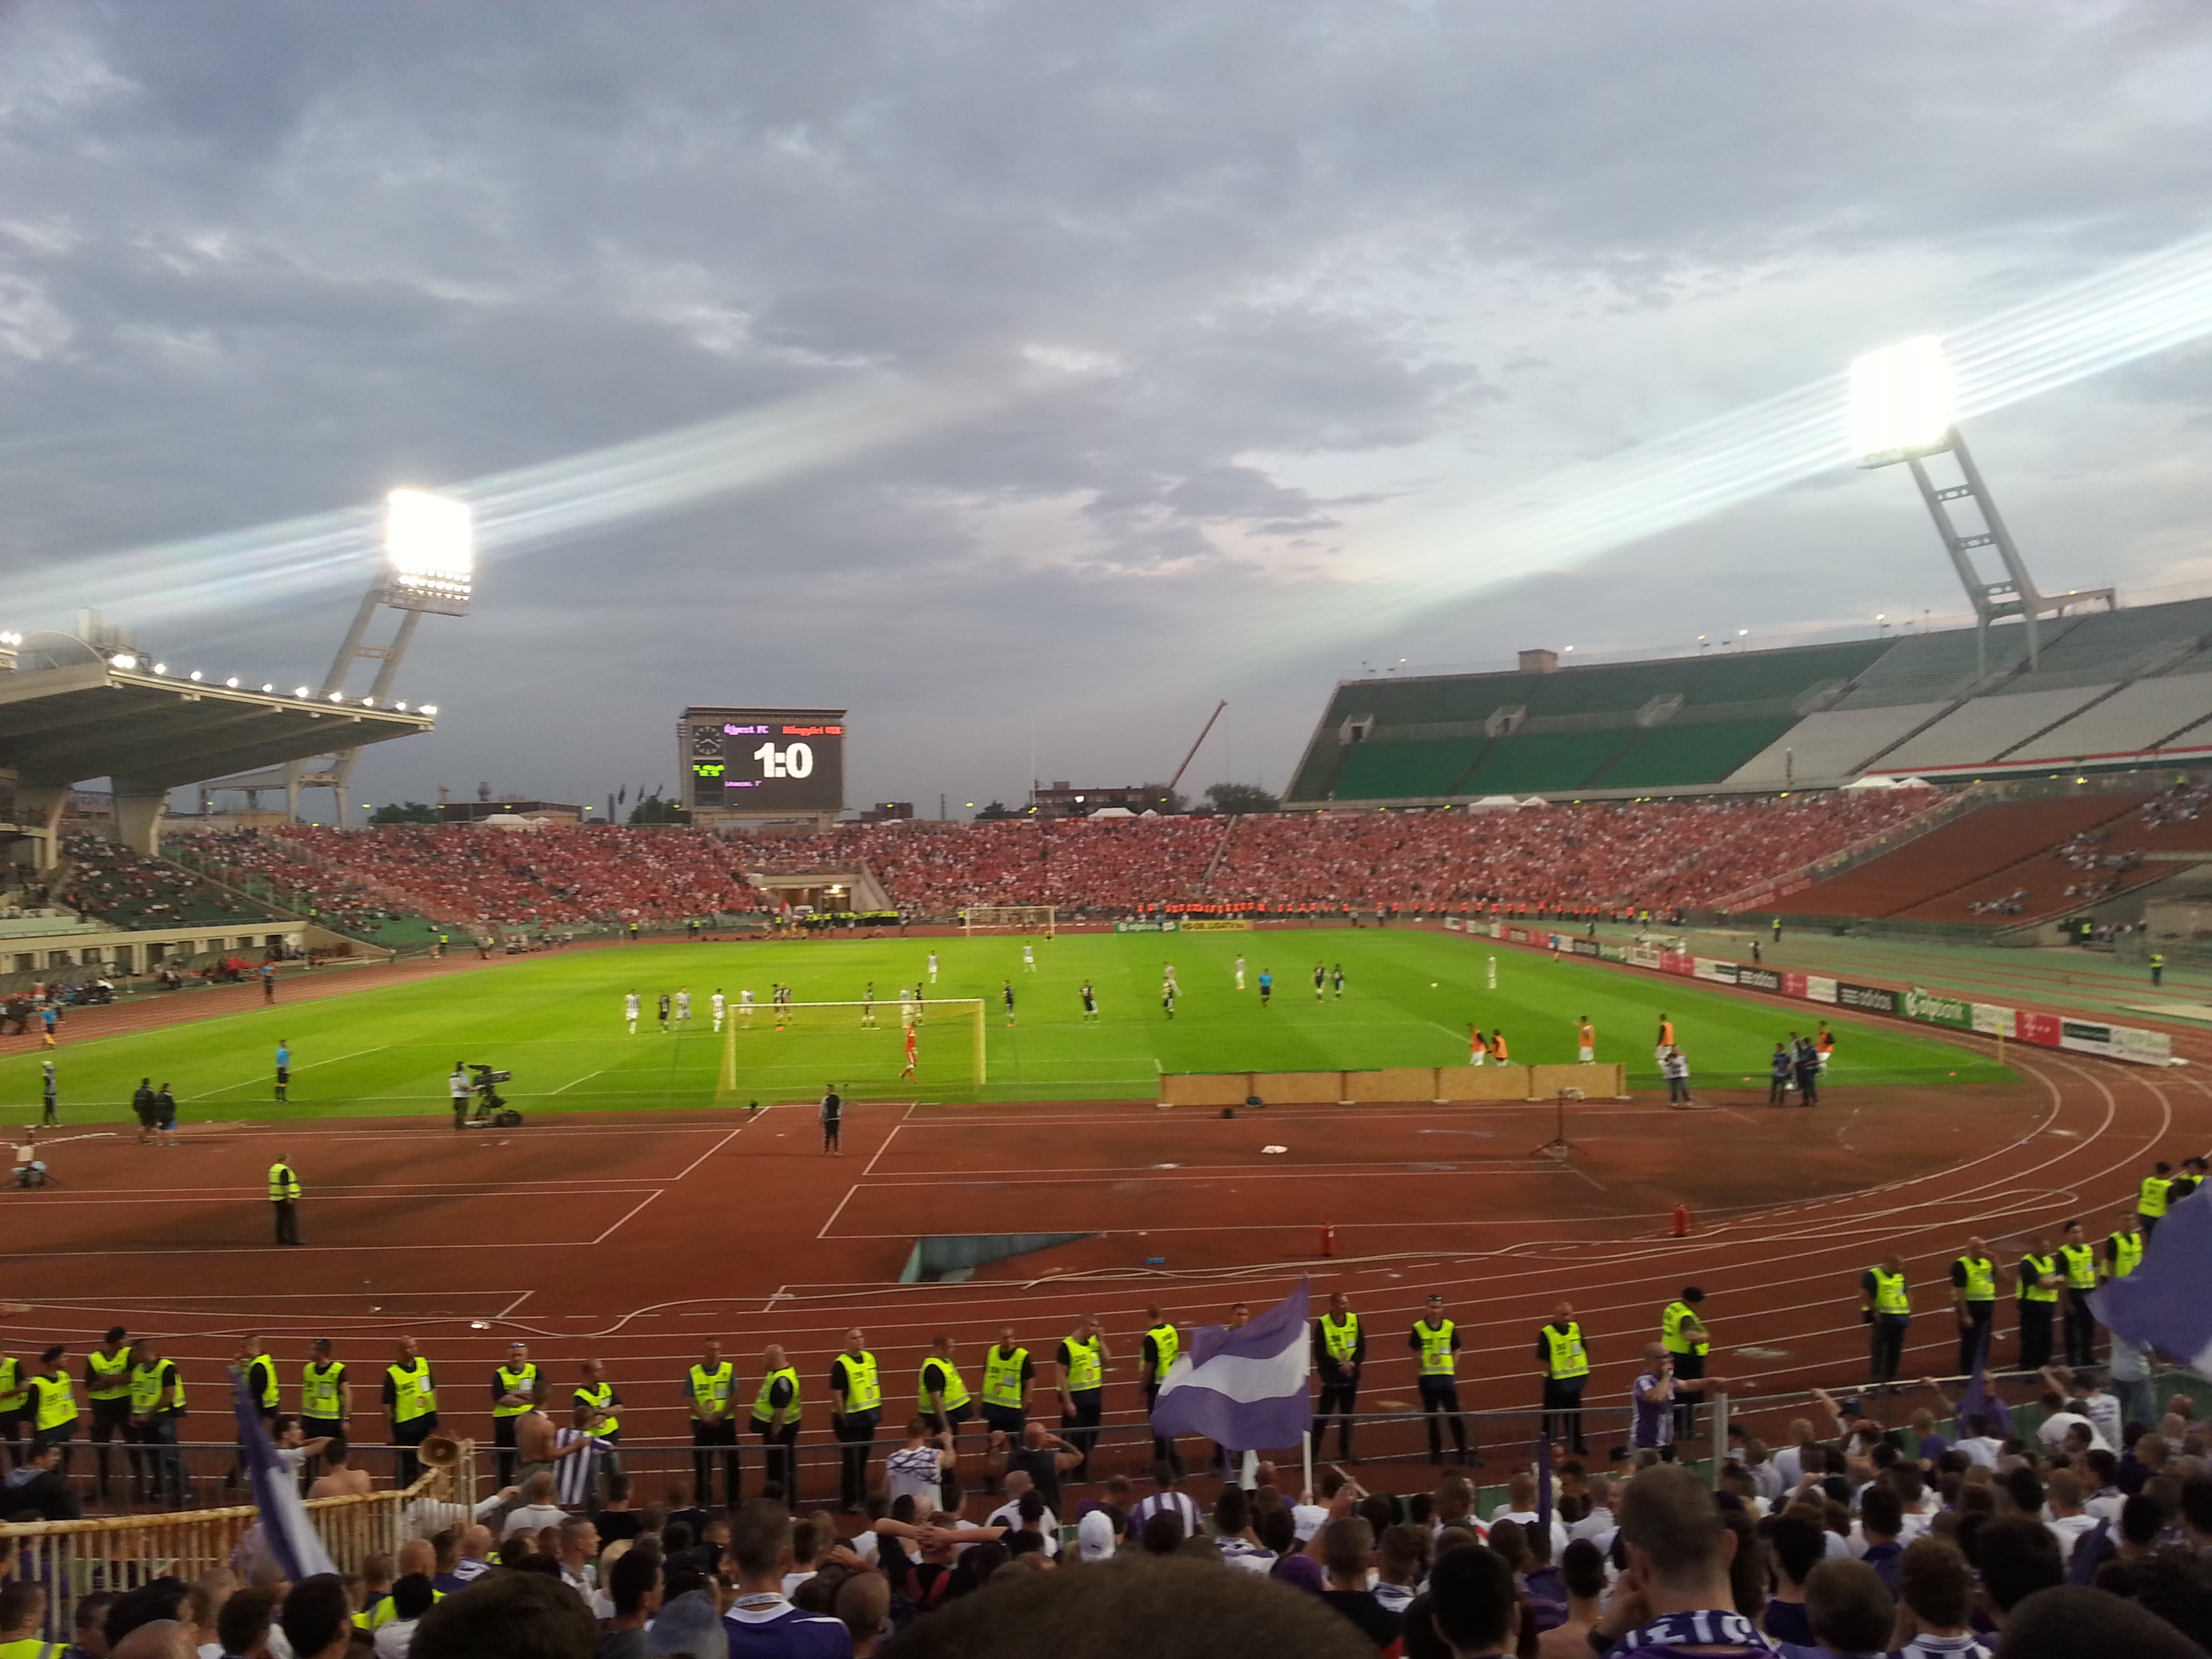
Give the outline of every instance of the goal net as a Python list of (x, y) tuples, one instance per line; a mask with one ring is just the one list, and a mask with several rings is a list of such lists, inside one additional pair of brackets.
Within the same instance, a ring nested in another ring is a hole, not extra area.
[(963, 931), (971, 935), (979, 932), (1012, 932), (1038, 933), (1052, 938), (1056, 922), (1056, 907), (1053, 906), (973, 906), (961, 911)]
[(724, 1104), (818, 1097), (832, 1084), (847, 1097), (945, 1098), (975, 1095), (986, 1081), (986, 1003), (981, 999), (906, 999), (895, 996), (873, 1001), (730, 1004), (725, 1023), (716, 1100)]

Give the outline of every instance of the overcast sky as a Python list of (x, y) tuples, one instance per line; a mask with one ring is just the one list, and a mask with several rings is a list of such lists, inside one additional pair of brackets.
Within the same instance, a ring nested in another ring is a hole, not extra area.
[[(346, 562), (211, 611), (183, 602), (202, 555), (163, 544), (372, 502), (393, 484), (451, 485), (726, 416), (750, 415), (760, 454), (738, 488), (488, 557), (472, 617), (426, 622), (398, 690), (442, 706), (439, 733), (370, 750), (356, 783), (362, 800), (495, 789), (572, 801), (677, 781), (673, 717), (686, 702), (848, 706), (851, 801), (1016, 799), (1030, 776), (1138, 781), (1170, 772), (1218, 697), (1231, 709), (1186, 781), (1284, 783), (1334, 681), (1362, 666), (1492, 664), (1534, 644), (1661, 653), (1743, 628), (1754, 643), (1964, 603), (1906, 477), (1848, 468), (1558, 572), (1490, 580), (1503, 550), (1470, 544), (1455, 592), (1393, 608), (1388, 540), (1470, 498), (1516, 488), (1818, 380), (1874, 345), (1959, 326), (2212, 228), (2212, 9), (2198, 3), (1083, 3), (104, 4), (28, 0), (0, 18), (0, 626), (70, 626), (70, 605), (98, 605), (174, 664), (291, 682), (324, 669), (371, 567)], [(2045, 586), (2212, 582), (2212, 349), (2200, 342), (2015, 405), (1973, 424), (1977, 455)]]

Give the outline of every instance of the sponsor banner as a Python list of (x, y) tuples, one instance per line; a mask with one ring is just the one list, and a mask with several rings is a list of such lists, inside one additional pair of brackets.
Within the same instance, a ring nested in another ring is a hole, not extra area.
[(1662, 967), (1662, 956), (1658, 951), (1646, 946), (1636, 945), (1625, 948), (1625, 959), (1632, 965), (1656, 971)]
[(2041, 1047), (2057, 1048), (2061, 1042), (2061, 1022), (2057, 1016), (2027, 1011), (2019, 1011), (2016, 1016), (2016, 1035), (2019, 1040)]
[(1444, 927), (1446, 931), (1455, 932), (1462, 931), (1462, 924), (1458, 918), (1447, 916), (1444, 921)]
[(1736, 968), (1736, 983), (1741, 987), (1773, 993), (1784, 992), (1784, 976), (1774, 970), (1739, 964)]
[(1838, 1006), (1865, 1012), (1890, 1015), (1899, 1013), (1900, 999), (1898, 993), (1886, 988), (1869, 987), (1849, 982), (1837, 981), (1835, 1000)]
[(1784, 995), (1800, 1000), (1807, 1000), (1810, 996), (1807, 975), (1800, 972), (1784, 971), (1781, 976), (1781, 991)]
[(1254, 924), (1249, 919), (1239, 918), (1215, 919), (1187, 919), (1181, 920), (1181, 931), (1239, 932), (1254, 930)]
[(2112, 1028), (2106, 1024), (2078, 1020), (2061, 1019), (2059, 1025), (2059, 1047), (2063, 1049), (2108, 1055), (2115, 1048)]
[(2135, 1028), (2115, 1028), (2116, 1058), (2140, 1063), (2165, 1066), (2175, 1064), (2171, 1051), (2171, 1038), (2168, 1034)]
[(1700, 957), (1692, 957), (1692, 976), (1700, 979), (1730, 984), (1736, 983), (1737, 965), (1731, 962)]
[(1838, 981), (1832, 978), (1809, 975), (1805, 976), (1803, 995), (1806, 1000), (1834, 1005), (1838, 1000)]
[(1587, 939), (1576, 939), (1571, 942), (1573, 953), (1583, 956), (1599, 957), (1602, 954), (1599, 941)]
[(1668, 951), (1662, 954), (1659, 965), (1661, 972), (1690, 977), (1693, 972), (1693, 959), (1688, 953), (1675, 951)]
[(1603, 960), (1622, 963), (1630, 963), (1634, 954), (1632, 948), (1611, 944), (1601, 944), (1598, 952)]
[(2018, 1037), (2015, 1011), (2008, 1007), (1979, 1002), (1971, 1004), (1972, 1030), (1984, 1035)]
[(1504, 939), (1506, 936), (1506, 930), (1503, 923), (1493, 921), (1487, 925), (1486, 931), (1492, 939)]
[(1973, 1029), (1972, 1006), (1964, 1000), (1939, 995), (1917, 986), (1907, 988), (1902, 1000), (1902, 1011), (1907, 1018), (1963, 1029)]
[(1141, 918), (1135, 920), (1115, 921), (1112, 930), (1116, 933), (1147, 933), (1180, 931), (1181, 924), (1178, 919)]

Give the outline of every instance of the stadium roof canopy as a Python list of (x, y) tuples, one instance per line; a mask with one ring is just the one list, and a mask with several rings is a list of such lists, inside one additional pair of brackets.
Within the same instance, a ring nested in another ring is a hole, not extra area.
[(0, 672), (0, 765), (26, 786), (64, 786), (106, 776), (142, 790), (162, 789), (432, 730), (435, 722), (428, 714), (364, 706), (362, 701), (287, 696), (160, 674), (134, 657), (104, 658), (80, 644), (38, 654), (28, 647), (61, 636), (34, 636), (17, 656), (15, 672)]

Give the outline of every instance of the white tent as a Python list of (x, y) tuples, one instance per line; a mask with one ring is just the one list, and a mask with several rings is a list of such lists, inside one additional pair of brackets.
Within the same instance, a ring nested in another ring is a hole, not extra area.
[(497, 813), (476, 821), (477, 827), (496, 829), (505, 830), (535, 830), (544, 828), (550, 820), (540, 817), (528, 817), (510, 813)]
[(1138, 815), (1123, 806), (1108, 806), (1098, 809), (1087, 816), (1093, 819), (1127, 819), (1134, 817)]

